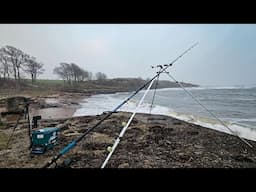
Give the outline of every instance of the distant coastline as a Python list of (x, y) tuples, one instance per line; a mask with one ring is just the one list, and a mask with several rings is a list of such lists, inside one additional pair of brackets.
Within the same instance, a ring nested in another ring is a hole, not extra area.
[[(0, 98), (4, 96), (11, 95), (17, 95), (15, 94), (24, 95), (36, 95), (45, 96), (53, 94), (57, 94), (61, 92), (86, 94), (86, 96), (96, 94), (106, 94), (120, 92), (129, 92), (134, 91), (150, 80), (148, 78), (147, 80), (140, 78), (113, 78), (115, 79), (93, 80), (83, 81), (75, 83), (71, 85), (62, 80), (54, 80), (38, 79), (35, 83), (31, 84), (31, 81), (27, 79), (16, 82), (12, 79), (6, 80), (2, 80), (0, 84)], [(180, 86), (176, 82), (164, 80), (159, 80), (157, 87), (157, 89), (166, 88), (176, 88)], [(184, 82), (179, 82), (185, 87), (201, 87), (195, 84)], [(155, 89), (155, 81), (151, 89)]]
[[(61, 90), (68, 92), (77, 92), (81, 93), (98, 94), (104, 94), (120, 92), (127, 92), (134, 91), (144, 84), (148, 81), (140, 78), (117, 78), (113, 79), (108, 79), (100, 81), (99, 80), (89, 81), (86, 82), (82, 85), (80, 85), (76, 87), (65, 87)], [(176, 88), (180, 87), (176, 82), (164, 80), (159, 80), (157, 87), (157, 89), (168, 88)], [(195, 84), (183, 82), (180, 83), (185, 87), (199, 87), (201, 86)], [(151, 88), (151, 89), (155, 89), (156, 82), (154, 82)]]

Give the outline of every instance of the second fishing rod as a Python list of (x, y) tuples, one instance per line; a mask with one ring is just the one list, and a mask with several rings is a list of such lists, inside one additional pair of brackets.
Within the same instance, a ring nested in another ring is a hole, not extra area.
[(46, 168), (50, 166), (54, 163), (62, 156), (67, 153), (70, 149), (74, 148), (77, 144), (79, 142), (88, 134), (97, 127), (119, 109), (132, 98), (140, 91), (143, 89), (155, 79), (162, 73), (175, 63), (175, 62), (183, 56), (189, 51), (197, 45), (199, 43), (196, 43), (194, 44), (180, 55), (169, 64), (165, 64), (163, 68), (153, 77), (143, 85), (139, 88), (132, 94), (120, 104), (112, 111), (111, 111), (102, 119), (98, 121), (95, 125), (90, 128), (80, 136), (76, 139), (70, 143), (64, 148), (55, 156), (48, 162), (41, 168)]

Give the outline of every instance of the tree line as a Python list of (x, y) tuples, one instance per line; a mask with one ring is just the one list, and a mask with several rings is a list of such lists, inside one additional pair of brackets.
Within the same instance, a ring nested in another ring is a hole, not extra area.
[[(42, 67), (45, 65), (41, 62), (37, 61), (36, 57), (30, 55), (15, 47), (8, 45), (0, 48), (0, 79), (13, 79), (19, 82), (21, 79), (21, 73), (23, 72), (26, 74), (30, 75), (32, 83), (34, 83), (39, 75), (42, 74), (46, 70)], [(108, 78), (105, 73), (99, 72), (93, 75), (93, 73), (85, 70), (76, 64), (74, 63), (70, 63), (62, 62), (58, 66), (54, 68), (53, 73), (57, 75), (67, 83), (71, 85), (75, 83), (94, 79), (99, 80), (103, 80)]]
[(54, 74), (56, 74), (62, 79), (69, 84), (71, 84), (71, 85), (77, 82), (80, 82), (86, 80), (92, 80), (92, 73), (87, 71), (83, 69), (77, 65), (73, 63), (60, 63), (60, 66), (55, 67), (53, 71)]
[(7, 45), (1, 48), (0, 49), (0, 78), (7, 79), (13, 78), (14, 79), (18, 81), (22, 80), (21, 79), (21, 71), (22, 71), (30, 75), (31, 77), (32, 82), (36, 81), (37, 76), (43, 73), (44, 71), (43, 67), (43, 63), (37, 61), (36, 58), (30, 55), (15, 47)]
[(60, 65), (54, 68), (53, 73), (57, 75), (67, 83), (71, 85), (73, 85), (76, 83), (84, 81), (92, 80), (94, 79), (99, 80), (103, 80), (107, 79), (107, 75), (101, 72), (97, 72), (94, 77), (92, 72), (87, 71), (80, 67), (76, 64), (72, 63), (60, 63)]

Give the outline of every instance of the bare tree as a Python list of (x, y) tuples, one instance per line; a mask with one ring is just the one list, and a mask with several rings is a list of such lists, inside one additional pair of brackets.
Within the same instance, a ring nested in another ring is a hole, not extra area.
[(3, 66), (0, 62), (0, 80), (2, 76), (2, 74), (4, 74), (4, 71)]
[(106, 74), (105, 74), (101, 72), (98, 72), (95, 74), (96, 80), (103, 80), (107, 79), (107, 78)]
[(9, 80), (10, 76), (10, 75), (12, 71), (11, 72), (11, 68), (8, 57), (4, 52), (2, 47), (0, 50), (0, 62), (2, 65), (2, 71), (3, 77), (4, 79), (8, 78)]
[(93, 78), (93, 73), (92, 72), (88, 72), (88, 80), (92, 80)]
[(81, 79), (82, 81), (87, 80), (88, 80), (89, 76), (89, 72), (85, 70), (82, 69), (81, 72)]
[(66, 63), (60, 63), (60, 66), (54, 68), (54, 74), (57, 74), (60, 78), (64, 80), (64, 82), (66, 81), (71, 85), (75, 84), (73, 83), (76, 82), (83, 81), (89, 78), (89, 72), (83, 69), (77, 65), (73, 63), (70, 64)]
[(73, 63), (71, 64), (70, 64), (72, 69), (73, 75), (73, 77), (72, 75), (74, 81), (76, 82), (81, 81), (88, 80), (89, 74), (89, 72), (83, 69), (77, 65)]
[(62, 79), (65, 81), (66, 78), (65, 73), (62, 67), (58, 66), (60, 67), (55, 67), (53, 71), (53, 73), (57, 75)]
[(60, 63), (60, 66), (59, 67), (55, 67), (53, 71), (55, 75), (56, 73), (60, 78), (64, 80), (64, 82), (67, 81), (70, 85), (71, 79), (71, 74), (70, 70), (71, 68), (69, 64), (67, 63)]
[(70, 64), (71, 76), (71, 80), (72, 78), (75, 82), (78, 81), (78, 77), (81, 70), (80, 67), (73, 63)]
[(8, 45), (2, 48), (2, 50), (3, 52), (11, 63), (12, 63), (14, 75), (15, 81), (16, 79), (20, 80), (20, 69), (26, 62), (26, 58), (29, 56), (19, 49), (12, 46), (8, 46)]
[(74, 74), (73, 69), (71, 64), (65, 63), (64, 66), (64, 68), (66, 72), (68, 79), (69, 84), (72, 85), (73, 84)]
[(43, 64), (38, 62), (37, 62), (35, 57), (28, 57), (26, 60), (25, 70), (23, 70), (31, 75), (31, 80), (33, 84), (36, 80), (38, 75), (42, 74), (45, 70), (43, 68)]

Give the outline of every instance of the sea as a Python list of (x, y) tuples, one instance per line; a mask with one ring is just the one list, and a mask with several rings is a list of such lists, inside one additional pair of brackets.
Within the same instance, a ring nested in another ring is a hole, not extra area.
[[(157, 89), (152, 109), (151, 106), (154, 90), (150, 90), (141, 106), (138, 110), (139, 113), (146, 113), (157, 114), (169, 116), (191, 123), (203, 126), (212, 129), (230, 134), (235, 134), (247, 139), (256, 141), (256, 85), (254, 86), (205, 86), (189, 88), (186, 88), (194, 97), (217, 117), (227, 125), (232, 131), (232, 132), (224, 126), (219, 120), (214, 117), (194, 100), (194, 99), (181, 88), (173, 88)], [(107, 111), (111, 111), (123, 101), (130, 96), (133, 92), (119, 92), (114, 94), (104, 94), (94, 95), (85, 99), (80, 103), (81, 107), (75, 112), (73, 116), (93, 115), (97, 115)], [(117, 111), (133, 112), (137, 105), (145, 90), (140, 92), (126, 104)]]

